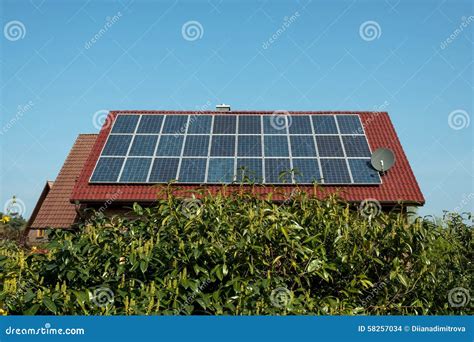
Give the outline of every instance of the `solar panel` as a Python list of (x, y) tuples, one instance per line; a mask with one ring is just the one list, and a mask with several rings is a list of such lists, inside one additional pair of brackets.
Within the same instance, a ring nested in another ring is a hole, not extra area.
[(262, 159), (254, 159), (247, 158), (243, 159), (237, 159), (236, 177), (236, 181), (240, 183), (259, 183), (263, 182), (262, 173)]
[(146, 182), (148, 173), (152, 160), (151, 158), (127, 158), (124, 168), (120, 177), (120, 182), (134, 183), (137, 182)]
[(179, 158), (156, 158), (154, 161), (153, 166), (150, 173), (149, 182), (166, 183), (176, 179), (177, 171), (179, 163)]
[(238, 133), (241, 134), (260, 134), (261, 132), (261, 117), (259, 116), (252, 115), (249, 115), (245, 116), (239, 116), (238, 119)]
[(274, 184), (290, 183), (309, 184), (316, 182), (323, 184), (380, 184), (382, 180), (370, 164), (371, 151), (359, 116), (354, 114), (262, 115), (251, 114), (241, 115), (223, 114), (213, 115), (206, 114), (192, 115), (132, 114), (118, 114), (90, 179), (90, 183), (166, 183), (174, 180), (178, 183), (204, 183), (219, 184), (236, 182)]
[(156, 154), (158, 156), (180, 156), (183, 143), (185, 137), (181, 135), (173, 136), (175, 135), (162, 135), (159, 142)]
[(134, 139), (130, 150), (129, 155), (134, 156), (153, 156), (158, 138), (158, 136), (154, 135), (136, 135)]
[(116, 182), (121, 170), (123, 162), (124, 162), (125, 158), (115, 158), (101, 157), (98, 161), (93, 174), (91, 178), (91, 182)]
[(183, 154), (185, 156), (202, 156), (207, 157), (208, 153), (209, 140), (209, 136), (205, 135), (187, 135), (184, 149)]
[(135, 115), (118, 115), (118, 116), (115, 121), (113, 126), (112, 133), (132, 133), (134, 132), (138, 122), (139, 118), (139, 116)]
[(345, 159), (320, 159), (323, 176), (323, 180), (325, 184), (346, 184), (351, 183), (350, 175), (347, 167)]
[(234, 156), (235, 152), (235, 136), (231, 135), (217, 135), (212, 137), (211, 156)]
[(264, 136), (264, 145), (265, 157), (285, 157), (289, 156), (288, 141), (287, 136)]
[(104, 148), (101, 155), (116, 156), (121, 156), (126, 155), (131, 141), (133, 137), (132, 135), (110, 135)]
[(336, 116), (338, 124), (340, 133), (343, 134), (362, 134), (363, 132), (362, 126), (358, 115), (340, 115)]
[(289, 133), (292, 134), (312, 134), (312, 130), (311, 126), (310, 117), (308, 116), (298, 115), (300, 116), (291, 116), (289, 122)]
[(209, 163), (207, 181), (209, 183), (229, 183), (233, 182), (234, 178), (234, 158), (210, 158)]
[(300, 184), (309, 183), (321, 183), (321, 178), (317, 159), (293, 159), (293, 165), (294, 175), (296, 183), (302, 183)]
[(163, 120), (163, 116), (151, 115), (142, 115), (137, 131), (137, 133), (152, 133), (156, 134), (160, 133)]
[(292, 183), (291, 178), (291, 174), (290, 159), (276, 158), (265, 159), (265, 182), (268, 183)]
[(370, 159), (348, 159), (349, 163), (353, 179), (354, 179), (354, 183), (359, 183), (376, 184), (380, 183), (380, 177), (377, 171), (372, 168), (371, 164)]
[(205, 178), (205, 174), (207, 159), (203, 158), (183, 158), (181, 161), (181, 166), (179, 176), (177, 180), (183, 183), (204, 183)]
[(291, 148), (292, 153), (292, 157), (316, 157), (316, 151), (314, 142), (314, 138), (311, 136), (290, 136)]
[(238, 136), (238, 148), (237, 155), (240, 156), (254, 157), (258, 157), (262, 155), (261, 141), (261, 137), (259, 136), (247, 136), (241, 135), (243, 136)]

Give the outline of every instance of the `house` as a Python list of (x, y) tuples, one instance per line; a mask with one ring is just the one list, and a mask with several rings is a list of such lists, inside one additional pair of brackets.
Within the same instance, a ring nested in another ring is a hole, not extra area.
[[(110, 213), (119, 213), (136, 202), (146, 206), (152, 204), (158, 197), (156, 184), (166, 184), (174, 179), (172, 186), (178, 195), (185, 197), (196, 187), (204, 187), (212, 194), (223, 192), (227, 194), (242, 188), (264, 198), (271, 192), (275, 201), (283, 201), (289, 198), (297, 187), (320, 198), (336, 192), (347, 201), (356, 204), (369, 200), (376, 200), (383, 210), (393, 210), (400, 207), (424, 205), (424, 199), (387, 112), (233, 111), (226, 105), (220, 105), (213, 111), (110, 111), (99, 134), (80, 134), (53, 184), (48, 182), (29, 221), (27, 232), (29, 240), (41, 239), (45, 228), (69, 228), (78, 221), (86, 208), (93, 208)], [(391, 169), (380, 172), (373, 167), (373, 152), (380, 148), (391, 150), (396, 161)], [(320, 184), (315, 191), (314, 183)]]

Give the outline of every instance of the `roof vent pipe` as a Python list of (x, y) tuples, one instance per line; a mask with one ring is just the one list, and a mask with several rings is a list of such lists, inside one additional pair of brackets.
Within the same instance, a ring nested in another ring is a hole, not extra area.
[(220, 105), (216, 105), (216, 109), (217, 111), (224, 112), (231, 111), (231, 109), (230, 105), (224, 104), (218, 104)]

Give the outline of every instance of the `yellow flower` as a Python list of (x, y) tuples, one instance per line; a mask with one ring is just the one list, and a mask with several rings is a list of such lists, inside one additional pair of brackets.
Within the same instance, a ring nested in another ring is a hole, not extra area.
[(4, 223), (8, 223), (10, 221), (10, 217), (7, 215), (3, 215), (1, 221)]
[(6, 316), (8, 314), (6, 310), (3, 310), (1, 307), (0, 310), (0, 316)]

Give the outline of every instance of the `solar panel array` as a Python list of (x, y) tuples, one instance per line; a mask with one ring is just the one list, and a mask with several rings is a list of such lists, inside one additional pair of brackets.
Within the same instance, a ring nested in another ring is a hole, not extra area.
[(377, 184), (381, 182), (378, 173), (370, 165), (371, 153), (359, 115), (203, 115), (184, 115), (118, 114), (90, 180), (91, 183), (166, 183), (174, 180), (178, 183), (200, 184), (205, 183), (215, 184), (247, 182), (269, 184), (311, 184), (315, 182), (322, 184)]

